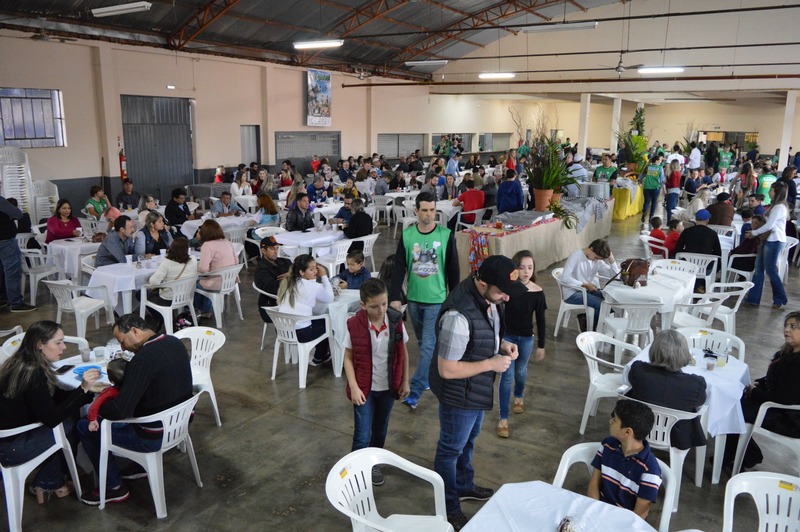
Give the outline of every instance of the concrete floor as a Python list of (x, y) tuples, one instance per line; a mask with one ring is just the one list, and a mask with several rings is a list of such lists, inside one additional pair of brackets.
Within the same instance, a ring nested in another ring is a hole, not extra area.
[[(236, 319), (235, 310), (226, 312), (224, 326), (227, 342), (212, 363), (212, 373), (224, 426), (216, 427), (208, 397), (201, 398), (191, 432), (205, 487), (196, 488), (187, 456), (172, 452), (165, 457), (165, 476), (168, 518), (157, 521), (147, 481), (130, 482), (131, 499), (100, 511), (71, 499), (53, 499), (40, 508), (31, 496), (26, 496), (23, 526), (27, 530), (80, 528), (84, 530), (349, 530), (349, 520), (330, 505), (323, 489), (330, 466), (350, 451), (353, 425), (352, 407), (345, 397), (345, 378), (333, 378), (330, 365), (309, 369), (307, 389), (297, 389), (297, 368), (280, 363), (276, 380), (270, 380), (274, 332), (270, 329), (266, 350), (258, 351), (262, 323), (256, 310), (256, 297), (250, 289), (254, 268), (242, 274), (242, 295), (246, 321)], [(552, 481), (563, 450), (578, 442), (598, 441), (607, 435), (608, 415), (614, 401), (604, 399), (583, 436), (577, 434), (586, 394), (588, 369), (574, 342), (578, 327), (574, 321), (553, 340), (552, 331), (560, 299), (549, 268), (538, 275), (549, 299), (547, 353), (545, 361), (531, 362), (526, 393), (526, 413), (511, 416), (511, 439), (503, 440), (494, 435), (498, 408), (487, 414), (473, 460), (479, 484), (495, 488), (505, 483), (535, 480)], [(397, 403), (391, 419), (386, 448), (431, 469), (438, 435), (437, 400), (428, 392), (415, 412)], [(693, 484), (694, 452), (685, 463), (679, 511), (672, 517), (671, 530), (695, 528), (713, 532), (721, 527), (725, 472), (719, 485), (711, 486), (709, 462), (702, 489)], [(747, 359), (753, 379), (763, 375), (772, 354), (782, 342), (782, 313), (771, 310), (768, 289), (760, 308), (743, 307), (738, 320), (740, 336), (747, 342)], [(433, 512), (432, 490), (397, 470), (386, 469), (386, 485), (375, 489), (382, 514)], [(641, 256), (637, 217), (613, 224), (610, 245), (618, 259)], [(0, 313), (0, 329), (55, 316), (55, 307), (41, 287), (38, 313), (22, 314)], [(757, 524), (753, 502), (741, 501), (737, 506), (737, 530), (754, 530)], [(383, 225), (376, 247), (378, 266), (397, 244)], [(783, 463), (777, 450), (760, 468), (798, 474)], [(787, 290), (791, 302), (800, 300), (797, 269), (790, 268)], [(567, 479), (566, 487), (583, 492), (586, 480), (576, 467)], [(92, 345), (106, 342), (111, 331), (106, 327), (88, 334)], [(413, 372), (418, 354), (413, 332), (409, 331)], [(481, 503), (464, 503), (464, 512), (470, 517), (480, 509)], [(66, 334), (75, 333), (74, 319), (64, 318)], [(661, 509), (656, 506), (648, 521), (657, 526)]]

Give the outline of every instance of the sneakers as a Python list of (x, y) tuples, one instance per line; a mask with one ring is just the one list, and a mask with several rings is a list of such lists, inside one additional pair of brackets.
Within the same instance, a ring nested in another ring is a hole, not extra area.
[(415, 410), (417, 408), (419, 399), (413, 398), (409, 396), (404, 401), (403, 399), (402, 404), (404, 404), (410, 408), (411, 410)]
[(37, 310), (38, 307), (26, 304), (27, 303), (23, 303), (17, 307), (13, 307), (9, 310), (13, 313), (20, 313), (33, 311)]
[(380, 486), (385, 483), (385, 479), (379, 467), (375, 466), (372, 469), (372, 484), (375, 486)]
[(134, 462), (129, 465), (129, 466), (122, 470), (120, 475), (122, 479), (127, 480), (136, 480), (149, 477), (147, 473), (142, 466)]
[[(128, 499), (130, 494), (128, 488), (123, 485), (121, 485), (113, 489), (107, 489), (106, 496), (106, 503), (115, 503), (122, 502)], [(100, 502), (99, 489), (95, 489), (90, 493), (83, 492), (81, 499), (86, 505), (99, 506)]]
[(329, 351), (324, 357), (323, 359), (318, 359), (315, 353), (315, 355), (309, 363), (312, 366), (317, 367), (315, 366), (320, 366), (326, 363), (331, 360), (331, 355)]
[(463, 494), (459, 495), (459, 501), (471, 500), (484, 501), (490, 499), (494, 493), (494, 489), (482, 487), (474, 485), (472, 490)]
[(447, 520), (449, 524), (453, 527), (455, 531), (459, 531), (464, 528), (469, 520), (462, 512), (458, 514), (450, 515), (447, 516)]
[(588, 330), (587, 325), (587, 317), (585, 313), (581, 313), (577, 315), (577, 319), (579, 323), (579, 329), (582, 333), (587, 331)]

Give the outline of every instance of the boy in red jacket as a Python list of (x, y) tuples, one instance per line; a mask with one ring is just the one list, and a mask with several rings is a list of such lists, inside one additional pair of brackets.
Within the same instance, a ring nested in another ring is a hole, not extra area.
[(94, 400), (89, 409), (86, 417), (90, 421), (88, 430), (95, 431), (99, 430), (99, 411), (102, 404), (113, 399), (119, 395), (121, 386), (124, 378), (127, 361), (122, 358), (116, 358), (108, 363), (107, 368), (108, 377), (113, 386), (107, 388)]
[[(368, 447), (384, 448), (390, 414), (395, 400), (404, 400), (410, 392), (409, 379), (409, 366), (405, 346), (408, 336), (402, 321), (402, 313), (388, 306), (388, 288), (382, 280), (374, 278), (366, 280), (360, 287), (361, 308), (347, 323), (347, 335), (344, 342), (345, 352), (344, 364), (347, 380), (346, 394), (354, 406), (354, 424), (353, 451)], [(378, 466), (372, 469), (372, 484), (383, 485), (384, 478)]]

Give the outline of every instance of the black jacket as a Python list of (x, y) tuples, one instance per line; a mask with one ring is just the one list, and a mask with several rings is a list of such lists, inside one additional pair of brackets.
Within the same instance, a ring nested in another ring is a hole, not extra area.
[[(272, 294), (277, 294), (280, 283), (278, 276), (289, 271), (292, 263), (289, 259), (278, 257), (274, 263), (266, 260), (262, 257), (258, 263), (254, 278), (255, 285), (260, 289)], [(258, 306), (259, 312), (264, 322), (270, 323), (272, 321), (262, 307), (267, 306), (275, 306), (277, 303), (275, 299), (259, 293)]]

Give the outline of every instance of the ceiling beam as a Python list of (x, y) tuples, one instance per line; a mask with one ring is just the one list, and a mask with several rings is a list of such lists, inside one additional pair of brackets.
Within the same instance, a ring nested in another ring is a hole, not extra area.
[(534, 13), (538, 9), (552, 5), (560, 4), (562, 0), (509, 0), (479, 11), (469, 14), (447, 27), (438, 30), (423, 37), (390, 58), (384, 64), (384, 72), (390, 72), (397, 69), (406, 61), (412, 60), (422, 55), (431, 53), (432, 50), (445, 44), (464, 33), (470, 31), (487, 26), (495, 26), (499, 22), (526, 13)]
[(167, 44), (170, 49), (181, 50), (224, 14), (234, 6), (239, 3), (239, 0), (212, 0), (197, 9), (190, 19), (181, 27), (168, 36), (167, 40)]
[(568, 0), (570, 4), (574, 5), (577, 8), (583, 12), (588, 12), (588, 9), (581, 5), (577, 2), (574, 0)]

